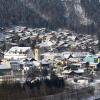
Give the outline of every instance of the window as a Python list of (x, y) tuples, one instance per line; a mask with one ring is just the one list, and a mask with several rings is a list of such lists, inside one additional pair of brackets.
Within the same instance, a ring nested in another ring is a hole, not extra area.
[(94, 63), (98, 63), (98, 58), (94, 58)]

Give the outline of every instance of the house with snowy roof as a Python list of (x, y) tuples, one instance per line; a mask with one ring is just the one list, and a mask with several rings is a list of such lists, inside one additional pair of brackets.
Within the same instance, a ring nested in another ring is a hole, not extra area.
[(31, 49), (31, 47), (22, 47), (14, 46), (16, 47), (12, 47), (9, 51), (8, 49), (8, 52), (4, 53), (4, 59), (9, 60), (22, 60), (28, 58), (33, 58), (33, 53)]

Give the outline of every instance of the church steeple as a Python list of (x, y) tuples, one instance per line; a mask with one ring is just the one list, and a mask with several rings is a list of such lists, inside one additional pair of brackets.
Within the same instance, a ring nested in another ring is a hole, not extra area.
[(39, 61), (40, 59), (40, 47), (39, 46), (35, 46), (33, 49), (34, 57), (35, 60)]

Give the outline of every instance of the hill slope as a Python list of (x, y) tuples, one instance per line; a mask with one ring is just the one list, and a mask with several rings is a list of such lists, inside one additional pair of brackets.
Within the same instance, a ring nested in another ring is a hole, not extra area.
[[(94, 32), (95, 30), (95, 21), (92, 17), (91, 19), (92, 10), (91, 8), (96, 4), (100, 2), (99, 1), (100, 0), (0, 0), (0, 23), (1, 27), (2, 25), (6, 26), (11, 25), (27, 25), (37, 27), (44, 27), (55, 28), (62, 27), (67, 28), (65, 27), (78, 31)], [(96, 8), (99, 12), (99, 8), (98, 6)], [(88, 12), (88, 10), (91, 14), (87, 14)], [(97, 1), (99, 2), (93, 2), (93, 1)], [(90, 3), (88, 8), (88, 3)]]

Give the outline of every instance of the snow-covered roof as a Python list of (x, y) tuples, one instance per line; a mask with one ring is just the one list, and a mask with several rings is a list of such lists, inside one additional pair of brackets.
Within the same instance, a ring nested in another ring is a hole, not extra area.
[(73, 71), (76, 73), (84, 73), (84, 69), (79, 69), (77, 70)]
[(48, 52), (46, 53), (44, 53), (40, 55), (44, 57), (44, 60), (54, 60), (58, 59), (59, 56), (61, 59), (61, 54), (58, 53)]
[(67, 59), (68, 59), (71, 54), (69, 53), (65, 53), (67, 54), (63, 54), (63, 57)]
[(71, 70), (65, 70), (61, 73), (64, 74), (68, 74), (72, 72)]
[(100, 52), (99, 51), (96, 55), (96, 56), (100, 56)]
[(11, 68), (10, 64), (0, 64), (0, 70), (2, 70), (11, 69)]
[(60, 41), (58, 44), (59, 47), (61, 45), (64, 44), (64, 41)]
[(28, 57), (33, 57), (33, 53), (30, 47), (22, 47), (14, 46), (16, 47), (12, 47), (9, 51), (4, 54), (4, 58), (7, 59), (26, 59)]
[(65, 44), (62, 46), (67, 47), (69, 46), (69, 44)]
[(68, 36), (68, 40), (69, 39), (75, 40), (76, 38), (76, 36)]
[(73, 52), (72, 56), (75, 57), (80, 57), (85, 56), (89, 54), (89, 52)]
[(25, 40), (29, 38), (29, 36), (25, 37), (23, 37), (19, 40)]
[(5, 37), (3, 33), (0, 33), (0, 41), (4, 41)]
[(50, 62), (48, 61), (43, 60), (42, 59), (41, 64), (50, 64)]
[(69, 61), (74, 62), (79, 62), (79, 58), (69, 58)]
[(26, 27), (22, 26), (16, 26), (13, 28), (15, 32), (19, 32), (23, 31)]
[(33, 65), (36, 66), (40, 66), (40, 62), (36, 61), (33, 61)]
[(48, 52), (42, 54), (40, 55), (49, 56), (54, 56), (58, 55), (58, 53)]
[(16, 52), (15, 51), (19, 53), (20, 51), (23, 52), (27, 52), (25, 51), (32, 49), (29, 47), (22, 47), (14, 46), (16, 47), (12, 47), (8, 52), (8, 53), (12, 52)]
[(40, 47), (49, 47), (53, 45), (54, 44), (50, 41), (44, 41), (46, 42), (42, 42), (40, 45), (39, 43)]

